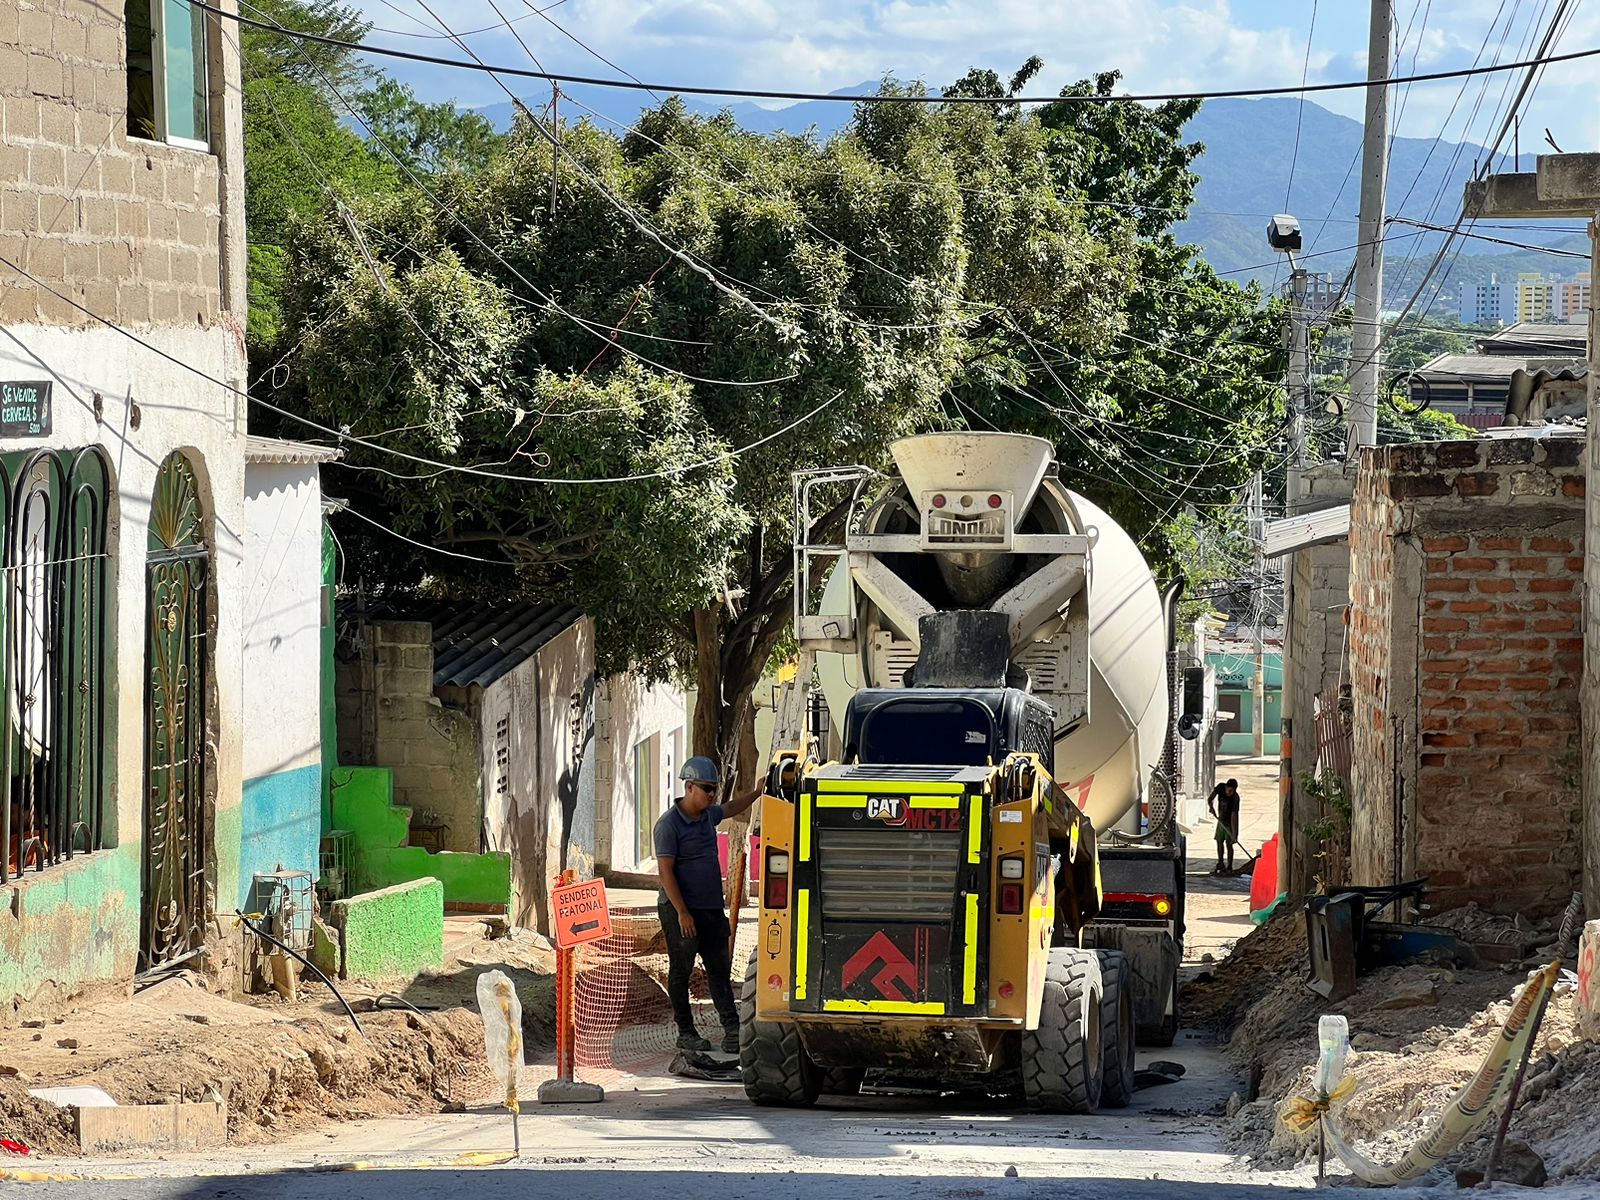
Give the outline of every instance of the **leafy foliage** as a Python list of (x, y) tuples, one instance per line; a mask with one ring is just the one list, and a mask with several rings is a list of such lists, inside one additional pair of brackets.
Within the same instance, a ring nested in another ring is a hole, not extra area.
[[(1193, 105), (1052, 105), (1042, 115), (978, 105), (858, 105), (852, 126), (831, 140), (747, 134), (728, 117), (701, 119), (669, 99), (620, 139), (584, 123), (551, 131), (526, 114), (503, 145), (464, 124), (439, 133), (431, 115), (380, 85), (364, 101), (369, 117), (429, 180), (439, 207), (388, 181), (290, 223), (288, 268), (279, 275), (284, 323), (274, 350), (296, 348), (296, 369), (273, 401), (398, 452), (475, 468), (475, 473), (414, 466), (352, 441), (340, 486), (363, 514), (420, 543), (492, 560), (467, 564), (380, 534), (362, 540), (358, 570), (387, 586), (570, 599), (595, 617), (603, 667), (680, 673), (699, 687), (695, 748), (731, 761), (749, 731), (750, 696), (785, 631), (790, 604), (791, 472), (846, 463), (886, 467), (890, 441), (911, 431), (972, 423), (1037, 432), (1058, 442), (1064, 475), (1127, 523), (1168, 564), (1180, 548), (1166, 531), (1187, 505), (1223, 504), (1271, 453), (1281, 412), (1273, 320), (1256, 293), (1226, 284), (1163, 231), (1193, 198), (1195, 147), (1180, 142)], [(1009, 80), (975, 70), (951, 89), (969, 94), (1013, 94), (1039, 67), (1033, 60)], [(1078, 87), (1108, 94), (1117, 77), (1108, 74)]]

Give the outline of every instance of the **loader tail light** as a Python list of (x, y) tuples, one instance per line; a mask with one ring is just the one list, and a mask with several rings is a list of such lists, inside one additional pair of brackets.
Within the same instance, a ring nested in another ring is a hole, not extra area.
[(1023, 910), (1023, 899), (1024, 895), (1023, 886), (1019, 883), (1003, 883), (1000, 889), (998, 911), (1003, 915), (1019, 915)]
[(1010, 999), (1014, 993), (1014, 986), (1008, 980), (1000, 983), (997, 989), (997, 994), (1001, 1000)]
[(785, 851), (769, 850), (766, 855), (763, 877), (763, 903), (765, 907), (773, 909), (783, 909), (788, 908), (790, 855)]
[(1171, 914), (1173, 907), (1171, 899), (1165, 896), (1158, 896), (1155, 900), (1153, 904), (1154, 911), (1160, 916), (1167, 916)]
[(992, 509), (996, 509), (1000, 508), (1003, 502), (1001, 496), (997, 494), (991, 494), (988, 498), (988, 506)]
[(934, 508), (939, 509), (945, 508), (947, 504), (947, 498), (942, 494), (937, 494), (932, 497), (932, 504)]

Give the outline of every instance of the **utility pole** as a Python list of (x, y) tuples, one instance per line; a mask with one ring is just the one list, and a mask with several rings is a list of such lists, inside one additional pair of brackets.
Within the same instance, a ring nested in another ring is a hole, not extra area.
[(1393, 19), (1391, 0), (1372, 0), (1369, 35), (1368, 75), (1355, 277), (1355, 309), (1351, 351), (1348, 456), (1353, 461), (1357, 447), (1376, 445), (1381, 366), (1383, 255), (1389, 129), (1388, 82), (1392, 57)]
[(1290, 277), (1289, 356), (1286, 387), (1291, 419), (1291, 456), (1287, 471), (1286, 492), (1288, 515), (1296, 515), (1303, 492), (1303, 472), (1307, 464), (1306, 443), (1306, 427), (1311, 408), (1309, 369), (1309, 330), (1306, 310), (1308, 273), (1303, 267), (1295, 266)]
[(1255, 596), (1254, 613), (1255, 665), (1252, 686), (1252, 715), (1253, 757), (1264, 757), (1265, 692), (1265, 657), (1264, 618), (1265, 612), (1264, 493), (1262, 472), (1257, 471), (1253, 478), (1251, 488), (1249, 526), (1254, 547), (1255, 567)]

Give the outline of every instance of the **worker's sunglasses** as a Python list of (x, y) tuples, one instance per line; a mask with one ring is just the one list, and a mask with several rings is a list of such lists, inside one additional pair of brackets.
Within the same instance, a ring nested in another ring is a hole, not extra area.
[(715, 785), (696, 781), (690, 781), (687, 786), (699, 789), (713, 795), (717, 794)]

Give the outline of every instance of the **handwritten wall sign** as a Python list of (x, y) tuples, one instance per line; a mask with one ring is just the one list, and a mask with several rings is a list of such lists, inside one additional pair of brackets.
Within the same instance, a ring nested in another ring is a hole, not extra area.
[(0, 383), (0, 437), (47, 437), (52, 431), (52, 382), (6, 381)]

